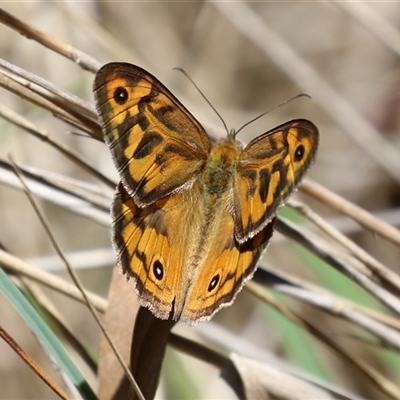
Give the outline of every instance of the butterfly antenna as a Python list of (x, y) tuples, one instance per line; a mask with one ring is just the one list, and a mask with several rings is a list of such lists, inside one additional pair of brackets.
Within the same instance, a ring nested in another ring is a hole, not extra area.
[(214, 111), (222, 122), (223, 125), (228, 135), (229, 135), (229, 131), (227, 126), (225, 122), (219, 113), (216, 109), (192, 79), (186, 72), (183, 68), (179, 67), (174, 67), (173, 70), (177, 70), (183, 73), (189, 80), (194, 86), (203, 98)]
[(93, 136), (91, 136), (85, 133), (83, 133), (72, 131), (66, 131), (65, 133), (73, 135), (78, 137), (82, 137), (85, 138), (98, 140), (103, 142), (104, 141), (100, 139)]
[(234, 136), (236, 137), (237, 134), (243, 129), (250, 124), (264, 116), (269, 113), (286, 104), (293, 100), (294, 100), (301, 97), (306, 97), (311, 98), (311, 96), (309, 94), (305, 93), (301, 93), (299, 94), (294, 96), (290, 98), (271, 109), (259, 115), (246, 123), (236, 131), (235, 130)]

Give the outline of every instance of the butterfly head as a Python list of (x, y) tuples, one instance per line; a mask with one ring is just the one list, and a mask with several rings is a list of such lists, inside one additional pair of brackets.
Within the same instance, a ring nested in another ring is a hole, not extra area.
[(237, 132), (233, 127), (228, 133), (228, 137), (231, 137), (235, 139), (237, 134)]

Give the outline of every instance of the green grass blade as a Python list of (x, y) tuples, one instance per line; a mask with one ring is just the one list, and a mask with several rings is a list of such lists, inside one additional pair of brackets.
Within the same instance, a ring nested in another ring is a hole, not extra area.
[(45, 323), (18, 288), (14, 284), (0, 266), (0, 290), (17, 310), (33, 332), (47, 352), (63, 373), (67, 375), (71, 381), (78, 389), (84, 399), (96, 399), (95, 395), (82, 374), (71, 359), (57, 338)]

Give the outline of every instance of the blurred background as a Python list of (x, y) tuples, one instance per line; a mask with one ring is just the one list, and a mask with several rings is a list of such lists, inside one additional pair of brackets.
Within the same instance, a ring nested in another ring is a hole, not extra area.
[[(238, 128), (251, 119), (302, 92), (308, 92), (313, 98), (300, 98), (274, 110), (242, 131), (238, 139), (246, 142), (279, 124), (294, 118), (308, 118), (320, 129), (320, 146), (316, 162), (307, 176), (395, 225), (400, 223), (399, 203), (400, 147), (399, 117), (400, 93), (399, 55), (400, 51), (400, 8), (396, 2), (357, 3), (315, 2), (92, 2), (49, 2), (10, 3), (3, 6), (7, 11), (104, 63), (111, 61), (127, 61), (141, 66), (160, 79), (200, 121), (223, 127), (217, 116), (184, 75), (172, 69), (175, 65), (184, 68), (225, 120), (229, 128)], [(374, 395), (373, 389), (364, 386), (353, 373), (315, 344), (318, 355), (297, 354), (305, 342), (286, 342), (286, 336), (297, 336), (289, 330), (282, 331), (280, 318), (265, 307), (255, 307), (253, 298), (243, 291), (233, 306), (218, 313), (214, 321), (258, 348), (287, 358), (300, 368), (367, 396)], [(87, 288), (106, 296), (113, 263), (109, 229), (67, 211), (48, 202), (42, 202), (43, 206), (63, 250), (71, 257), (94, 250), (91, 267), (78, 270)], [(38, 75), (93, 104), (92, 87), (93, 76), (70, 61), (0, 24), (0, 57)], [(0, 188), (0, 241), (12, 253), (42, 268), (59, 268), (51, 245), (24, 194), (3, 184)], [(93, 183), (92, 178), (48, 146), (8, 123), (0, 119), (0, 157), (4, 159), (11, 153), (17, 163), (41, 168)], [(117, 177), (108, 149), (101, 143), (71, 134), (72, 128), (35, 106), (2, 89), (0, 101), (83, 154), (96, 169), (113, 179)], [(340, 294), (358, 301), (364, 301), (365, 294), (340, 279), (337, 273), (320, 269), (306, 257), (299, 261), (298, 251), (279, 235), (275, 235), (266, 258), (270, 265), (328, 286)], [(55, 398), (52, 394), (4, 343), (0, 341), (0, 399)], [(398, 271), (399, 250), (391, 244), (359, 228), (355, 223), (310, 199), (301, 197), (342, 231), (388, 266)], [(191, 393), (202, 398), (234, 398), (233, 394), (219, 378), (215, 369), (170, 350), (165, 363), (172, 362), (177, 374), (193, 363), (196, 377), (191, 377)], [(56, 306), (76, 329), (82, 340), (96, 351), (100, 334), (84, 307), (48, 291)], [(35, 338), (8, 302), (0, 295), (1, 323), (26, 350), (47, 369), (51, 370)], [(388, 363), (374, 353), (367, 353), (368, 361), (385, 370), (392, 379), (400, 379), (399, 364), (393, 357)], [(171, 385), (172, 369), (166, 368), (160, 394), (172, 398), (179, 395)], [(196, 328), (176, 327), (186, 335), (206, 335), (207, 323)], [(325, 329), (340, 336), (340, 327), (328, 320)], [(347, 346), (357, 346), (353, 338), (342, 338)], [(108, 256), (96, 257), (96, 250), (108, 250)], [(78, 258), (74, 265), (78, 268), (86, 264)], [(60, 269), (58, 275), (66, 276)]]

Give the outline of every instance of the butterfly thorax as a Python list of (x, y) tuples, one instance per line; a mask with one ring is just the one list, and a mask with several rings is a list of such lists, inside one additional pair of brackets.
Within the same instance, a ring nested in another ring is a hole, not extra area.
[(211, 151), (208, 157), (208, 160), (204, 171), (203, 180), (205, 191), (215, 202), (231, 185), (233, 175), (236, 163), (242, 150), (238, 142), (236, 142), (230, 135), (228, 138), (218, 143)]

